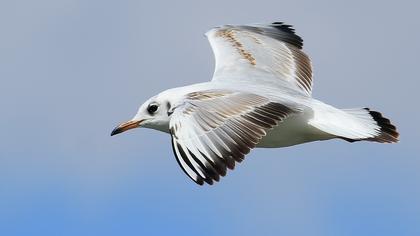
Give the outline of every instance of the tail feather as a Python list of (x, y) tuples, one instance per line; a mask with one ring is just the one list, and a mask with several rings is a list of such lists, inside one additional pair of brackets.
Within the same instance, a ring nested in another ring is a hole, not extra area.
[(368, 107), (363, 109), (367, 110), (372, 117), (380, 128), (380, 134), (372, 138), (366, 140), (373, 141), (384, 143), (394, 143), (399, 141), (399, 134), (396, 128), (393, 124), (391, 124), (390, 120), (384, 117), (383, 117), (381, 113), (376, 111), (371, 111)]
[(325, 132), (350, 142), (361, 141), (365, 140), (383, 143), (393, 143), (398, 142), (399, 134), (395, 126), (391, 124), (390, 120), (382, 116), (382, 114), (376, 111), (373, 111), (368, 108), (344, 109), (340, 110), (327, 105), (324, 105), (315, 110), (313, 119), (309, 123), (315, 127)]
[(371, 141), (383, 143), (393, 143), (398, 142), (399, 134), (395, 126), (391, 124), (390, 120), (382, 116), (380, 112), (370, 110), (369, 108), (364, 108), (362, 109), (343, 109), (343, 111), (358, 117), (358, 119), (372, 122), (372, 119), (375, 123), (375, 133), (372, 137), (356, 138), (340, 137), (343, 139), (350, 142), (362, 141), (366, 140), (367, 141)]

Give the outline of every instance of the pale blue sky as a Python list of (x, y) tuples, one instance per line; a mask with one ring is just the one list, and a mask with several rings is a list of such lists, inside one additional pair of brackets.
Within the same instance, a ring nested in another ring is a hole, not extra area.
[[(346, 1), (341, 3), (324, 1), (151, 1), (13, 0), (0, 2), (0, 105), (1, 109), (0, 158), (0, 235), (312, 235), (420, 235), (420, 178), (418, 86), (420, 28), (419, 5), (414, 1)], [(343, 108), (368, 106), (382, 112), (397, 125), (401, 134), (401, 143), (394, 145), (383, 145), (372, 143), (348, 143), (341, 141), (318, 142), (284, 149), (258, 149), (251, 153), (244, 162), (219, 183), (213, 186), (197, 186), (185, 176), (173, 157), (169, 135), (144, 129), (110, 138), (109, 133), (116, 124), (132, 117), (141, 103), (149, 97), (165, 89), (209, 80), (213, 70), (213, 56), (203, 33), (213, 26), (231, 23), (236, 24), (281, 21), (294, 25), (298, 34), (304, 38), (304, 48), (313, 60), (315, 76), (314, 97)]]

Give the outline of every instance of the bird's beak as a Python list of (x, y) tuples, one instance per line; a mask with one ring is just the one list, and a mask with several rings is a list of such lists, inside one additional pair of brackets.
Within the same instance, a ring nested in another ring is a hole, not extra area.
[(136, 121), (138, 120), (131, 120), (133, 121), (129, 121), (122, 123), (115, 128), (111, 133), (111, 136), (124, 132), (131, 129), (140, 127), (140, 122), (141, 124), (142, 120)]

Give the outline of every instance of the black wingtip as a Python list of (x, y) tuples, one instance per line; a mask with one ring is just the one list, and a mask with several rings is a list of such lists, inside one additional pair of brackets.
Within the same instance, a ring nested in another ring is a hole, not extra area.
[(271, 25), (272, 27), (277, 29), (278, 30), (282, 31), (282, 32), (287, 34), (287, 37), (283, 39), (285, 41), (289, 43), (294, 45), (300, 49), (302, 49), (303, 45), (303, 39), (295, 33), (295, 30), (292, 25), (285, 24), (284, 22), (273, 22)]
[(295, 33), (295, 30), (292, 25), (285, 24), (284, 22), (273, 22), (272, 25), (274, 27), (285, 32), (291, 33)]

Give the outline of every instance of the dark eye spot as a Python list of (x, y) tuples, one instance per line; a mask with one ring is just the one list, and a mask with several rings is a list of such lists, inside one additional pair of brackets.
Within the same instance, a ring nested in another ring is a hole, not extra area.
[(157, 104), (150, 104), (147, 109), (147, 111), (151, 114), (155, 113), (158, 109), (159, 108)]

